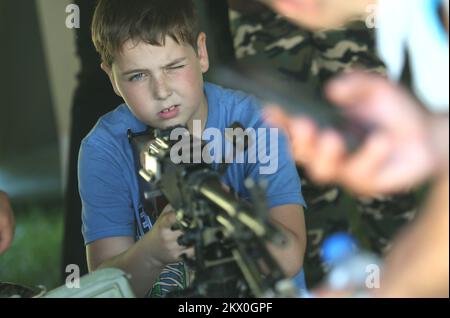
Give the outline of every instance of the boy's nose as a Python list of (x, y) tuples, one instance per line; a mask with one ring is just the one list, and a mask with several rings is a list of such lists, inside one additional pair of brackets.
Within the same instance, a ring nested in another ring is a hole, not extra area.
[(155, 98), (159, 100), (164, 100), (171, 96), (172, 94), (173, 93), (164, 76), (161, 76), (158, 80), (154, 82), (153, 89), (153, 93)]

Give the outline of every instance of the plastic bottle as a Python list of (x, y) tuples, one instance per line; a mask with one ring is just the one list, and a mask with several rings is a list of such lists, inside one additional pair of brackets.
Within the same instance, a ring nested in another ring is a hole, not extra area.
[(380, 259), (376, 255), (360, 250), (355, 241), (349, 234), (343, 233), (338, 233), (325, 240), (322, 249), (322, 258), (325, 263), (330, 266), (330, 271), (325, 280), (326, 288), (333, 292), (346, 292), (353, 297), (358, 298), (365, 297), (369, 297), (372, 290), (380, 287), (381, 265)]

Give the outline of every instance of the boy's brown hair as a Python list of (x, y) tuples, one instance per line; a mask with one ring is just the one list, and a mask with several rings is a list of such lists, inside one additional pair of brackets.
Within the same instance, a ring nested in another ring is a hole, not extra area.
[(114, 55), (121, 51), (123, 45), (126, 41), (131, 40), (135, 43), (142, 41), (151, 45), (160, 46), (164, 46), (166, 36), (169, 36), (180, 45), (185, 44), (189, 44), (197, 51), (197, 39), (199, 32), (198, 19), (195, 7), (192, 0), (100, 0), (96, 8), (93, 19), (92, 28), (92, 39), (96, 49), (100, 54), (103, 62), (110, 66), (114, 63)]

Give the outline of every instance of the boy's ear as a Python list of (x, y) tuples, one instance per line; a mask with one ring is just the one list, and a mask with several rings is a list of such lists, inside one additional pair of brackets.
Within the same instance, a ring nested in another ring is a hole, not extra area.
[(197, 53), (200, 63), (200, 65), (202, 73), (206, 73), (208, 71), (209, 67), (209, 58), (206, 43), (206, 34), (203, 32), (201, 32), (198, 37), (197, 42)]
[(103, 62), (101, 64), (101, 68), (108, 76), (114, 91), (117, 96), (122, 97), (119, 91), (115, 82), (114, 77), (112, 70), (112, 68)]

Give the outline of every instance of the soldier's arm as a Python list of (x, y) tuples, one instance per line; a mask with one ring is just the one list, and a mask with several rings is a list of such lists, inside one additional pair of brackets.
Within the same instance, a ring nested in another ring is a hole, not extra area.
[(449, 293), (449, 200), (448, 196), (449, 186), (448, 170), (435, 185), (422, 214), (415, 224), (407, 229), (394, 243), (393, 248), (386, 261), (380, 290), (376, 291), (376, 295), (382, 297), (448, 297)]

